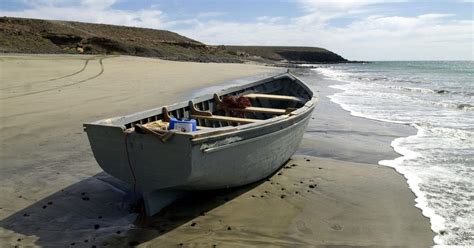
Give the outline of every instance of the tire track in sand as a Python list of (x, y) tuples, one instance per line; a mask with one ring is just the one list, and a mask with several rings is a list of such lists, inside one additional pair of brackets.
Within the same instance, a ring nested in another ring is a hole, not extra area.
[(46, 80), (35, 81), (26, 83), (23, 85), (0, 88), (0, 90), (7, 90), (25, 87), (28, 87), (35, 84), (39, 83), (43, 83), (55, 81), (61, 79), (62, 79), (76, 75), (84, 71), (88, 65), (88, 63), (92, 60), (94, 60), (101, 57), (99, 56), (94, 56), (86, 60), (82, 68), (79, 70), (70, 74), (69, 74), (59, 77)]
[(103, 60), (107, 58), (108, 57), (103, 57), (99, 59), (99, 62), (101, 69), (99, 73), (95, 75), (85, 79), (67, 84), (66, 84), (51, 88), (37, 91), (30, 92), (12, 96), (1, 98), (0, 99), (1, 100), (3, 100), (15, 98), (32, 95), (47, 92), (56, 90), (76, 85), (89, 81), (98, 77), (103, 74), (105, 70), (103, 64)]

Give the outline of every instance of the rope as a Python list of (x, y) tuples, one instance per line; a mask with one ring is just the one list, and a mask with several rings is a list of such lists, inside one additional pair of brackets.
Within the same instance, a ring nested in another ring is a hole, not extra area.
[(136, 178), (135, 173), (132, 166), (129, 155), (128, 144), (128, 138), (129, 132), (125, 132), (125, 145), (127, 158), (128, 164), (134, 180), (133, 187), (133, 192), (136, 193), (136, 182), (137, 182)]

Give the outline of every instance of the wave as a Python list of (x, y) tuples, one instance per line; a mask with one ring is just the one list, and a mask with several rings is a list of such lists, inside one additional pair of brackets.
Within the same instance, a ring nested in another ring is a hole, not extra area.
[(383, 160), (379, 161), (379, 164), (393, 168), (399, 173), (404, 176), (410, 189), (416, 195), (415, 202), (416, 202), (415, 206), (421, 210), (423, 215), (424, 216), (430, 219), (431, 225), (431, 229), (437, 234), (434, 239), (434, 242), (439, 245), (443, 243), (442, 235), (446, 234), (446, 220), (441, 216), (437, 214), (433, 209), (429, 207), (427, 195), (423, 191), (420, 186), (423, 180), (415, 173), (411, 172), (409, 168), (402, 166), (408, 160), (413, 160), (421, 157), (421, 154), (406, 148), (401, 144), (410, 142), (411, 139), (415, 139), (422, 135), (423, 130), (415, 125), (418, 130), (417, 134), (412, 136), (394, 139), (391, 144), (394, 150), (402, 156), (392, 160)]
[(425, 88), (416, 87), (398, 86), (390, 86), (390, 88), (403, 90), (412, 92), (427, 93), (437, 93), (436, 91), (431, 89)]
[(473, 120), (470, 112), (463, 113), (458, 110), (469, 111), (474, 110), (474, 106), (465, 95), (471, 92), (461, 92), (451, 89), (431, 89), (427, 87), (417, 87), (395, 84), (395, 79), (389, 79), (390, 84), (381, 81), (382, 77), (372, 81), (359, 75), (328, 68), (320, 72), (326, 77), (350, 83), (329, 86), (344, 91), (327, 97), (333, 102), (338, 104), (352, 115), (372, 119), (388, 122), (413, 125), (418, 131), (416, 135), (395, 139), (391, 144), (395, 151), (403, 156), (392, 160), (381, 160), (379, 164), (392, 167), (406, 178), (409, 186), (416, 196), (416, 206), (422, 210), (423, 215), (430, 219), (432, 229), (436, 234), (434, 240), (437, 248), (450, 244), (472, 244), (472, 222), (470, 216), (472, 195), (469, 188), (472, 169), (468, 166), (473, 163), (472, 157), (474, 146), (474, 130), (469, 123)]
[(462, 103), (464, 104), (461, 104), (457, 105), (457, 108), (463, 110), (474, 110), (474, 105), (470, 104)]

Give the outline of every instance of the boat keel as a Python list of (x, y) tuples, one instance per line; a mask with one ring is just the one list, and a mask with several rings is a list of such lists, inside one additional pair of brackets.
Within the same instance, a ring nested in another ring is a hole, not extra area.
[(189, 194), (189, 192), (177, 190), (159, 190), (155, 191), (142, 193), (143, 197), (146, 214), (148, 216), (152, 216), (161, 211), (162, 209), (178, 199), (182, 198)]

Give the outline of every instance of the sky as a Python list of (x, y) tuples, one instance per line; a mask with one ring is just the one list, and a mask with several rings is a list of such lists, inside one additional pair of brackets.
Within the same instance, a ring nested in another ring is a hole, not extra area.
[(474, 0), (308, 0), (149, 0), (0, 0), (0, 16), (64, 20), (121, 25), (169, 30), (211, 45), (272, 45), (295, 46), (313, 46), (326, 48), (350, 60), (474, 60)]

